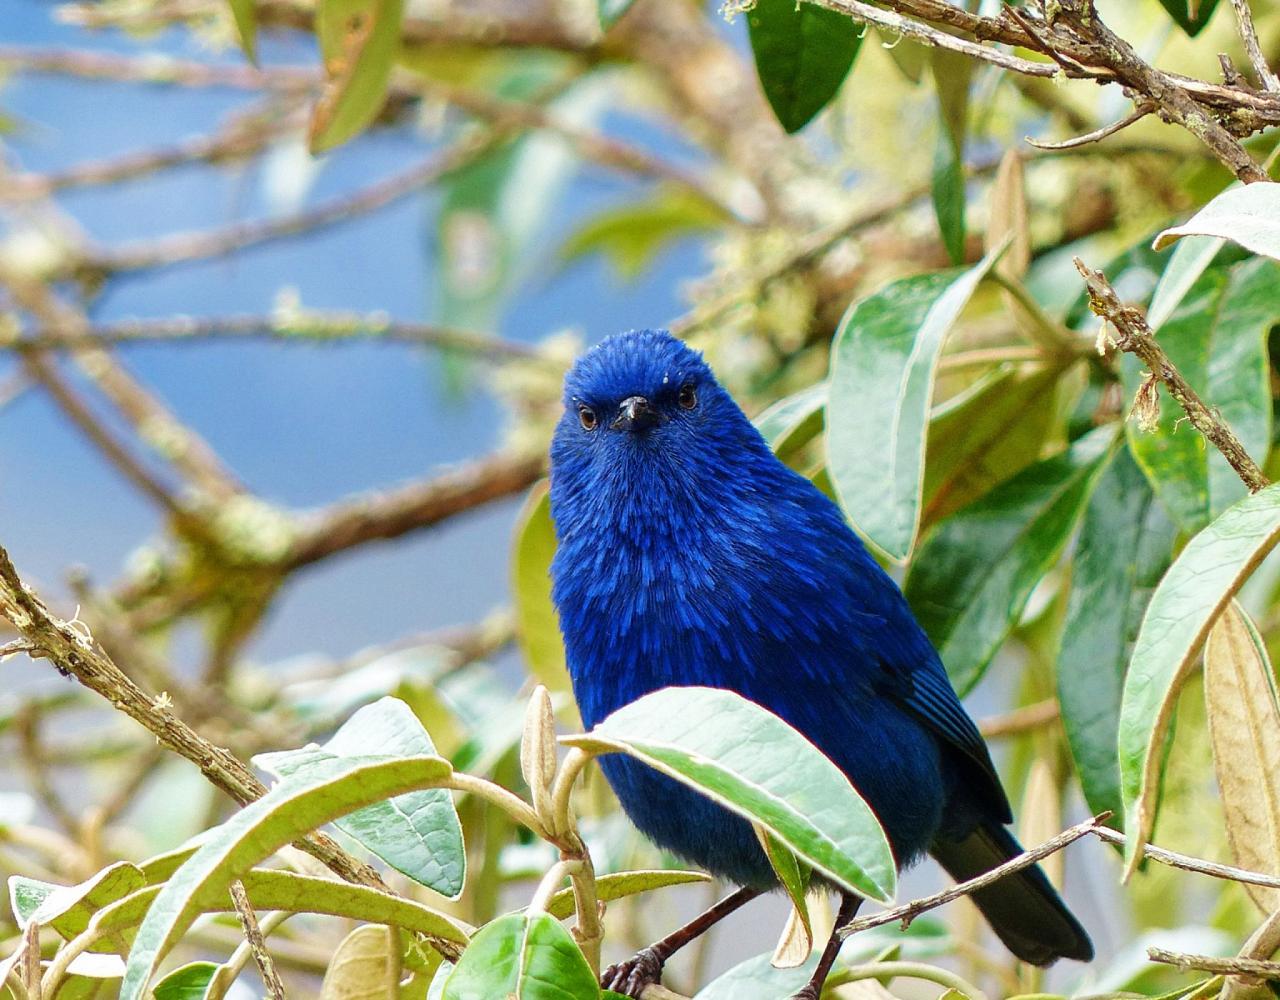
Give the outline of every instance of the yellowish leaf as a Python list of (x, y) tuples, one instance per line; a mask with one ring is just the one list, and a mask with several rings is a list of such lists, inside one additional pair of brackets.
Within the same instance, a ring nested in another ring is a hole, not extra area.
[(368, 924), (359, 926), (341, 942), (326, 972), (320, 991), (320, 1000), (397, 1000), (400, 970), (400, 954), (397, 937), (390, 927)]
[[(1247, 869), (1280, 874), (1280, 710), (1272, 668), (1262, 640), (1246, 613), (1234, 601), (1220, 616), (1209, 635), (1204, 656), (1205, 693), (1215, 768), (1226, 822), (1228, 840), (1236, 863)], [(1280, 908), (1280, 890), (1246, 884), (1250, 897), (1265, 914)]]
[(518, 642), (532, 676), (552, 692), (567, 692), (570, 686), (558, 618), (551, 594), (550, 565), (555, 552), (556, 542), (550, 511), (547, 486), (544, 481), (532, 489), (517, 519), (516, 540), (513, 550), (512, 585)]
[(358, 134), (374, 121), (383, 107), (387, 85), (399, 51), (403, 0), (320, 0), (316, 14), (317, 33), (321, 47), (326, 78), (325, 88), (313, 111), (309, 134), (309, 145), (314, 154), (344, 143)]

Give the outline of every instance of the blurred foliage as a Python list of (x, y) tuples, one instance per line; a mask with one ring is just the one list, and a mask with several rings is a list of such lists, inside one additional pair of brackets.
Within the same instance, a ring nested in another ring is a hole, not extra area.
[[(1125, 853), (1086, 843), (1052, 859), (1100, 945), (1095, 967), (1054, 971), (1047, 987), (1074, 995), (1258, 996), (1260, 981), (1148, 961), (1147, 948), (1270, 959), (1280, 896), (1280, 708), (1271, 656), (1280, 637), (1275, 546), (1280, 539), (1280, 493), (1246, 484), (1090, 310), (1072, 257), (1101, 268), (1126, 303), (1144, 311), (1169, 359), (1262, 468), (1274, 471), (1280, 188), (1243, 185), (1189, 134), (1149, 116), (1099, 143), (1032, 150), (1022, 136), (1076, 136), (1121, 117), (1118, 88), (1011, 72), (825, 7), (772, 0), (717, 9), (653, 0), (420, 3), (380, 0), (85, 0), (59, 8), (65, 21), (119, 33), (126, 55), (4, 49), (9, 69), (252, 90), (257, 104), (199, 140), (45, 176), (6, 166), (0, 175), (2, 347), (34, 390), (47, 391), (137, 488), (167, 509), (170, 537), (139, 547), (109, 590), (76, 580), (75, 634), (96, 641), (163, 712), (277, 779), (264, 796), (236, 811), (201, 775), (84, 688), (0, 698), (0, 733), (18, 790), (0, 795), (0, 869), (8, 876), (12, 914), (0, 922), (5, 996), (203, 998), (242, 995), (255, 975), (228, 890), (240, 884), (291, 992), (328, 998), (597, 998), (601, 948), (620, 957), (670, 928), (705, 878), (641, 841), (588, 764), (597, 752), (627, 752), (750, 818), (798, 907), (805, 941), (822, 946), (831, 917), (807, 883), (810, 872), (878, 901), (893, 899), (896, 875), (875, 818), (829, 762), (764, 711), (720, 691), (657, 692), (579, 736), (546, 573), (556, 545), (541, 472), (564, 369), (581, 343), (576, 331), (551, 330), (534, 346), (495, 336), (545, 274), (602, 255), (620, 283), (639, 278), (679, 241), (699, 240), (708, 265), (683, 288), (690, 308), (671, 325), (703, 351), (781, 458), (833, 495), (863, 538), (894, 570), (959, 689), (981, 698), (1026, 840), (1043, 841), (1086, 810), (1111, 810)], [(312, 512), (286, 511), (250, 495), (197, 436), (114, 364), (113, 343), (253, 334), (302, 343), (393, 336), (444, 350), (462, 392), (482, 380), (510, 414), (501, 450), (419, 484)], [(135, 270), (201, 260), (315, 232), (424, 191), (431, 210), (436, 313), (424, 323), (306, 313), (294, 302), (254, 322), (92, 324), (93, 299)], [(399, 538), (517, 493), (526, 495), (512, 536), (510, 605), (485, 620), (332, 661), (299, 636), (295, 661), (256, 664), (245, 648), (295, 572), (367, 542)], [(431, 156), (348, 197), (241, 227), (107, 251), (81, 240), (64, 190), (130, 181), (191, 162), (239, 165), (306, 145), (335, 156), (388, 130), (418, 136)], [(1039, 972), (1015, 966), (961, 907), (851, 937), (828, 986), (829, 996), (1046, 996)], [(1228, 3), (1137, 0), (1104, 11), (1113, 29), (1152, 62), (1206, 81), (1221, 51), (1248, 65)], [(700, 999), (789, 996), (817, 959), (772, 963), (768, 952), (710, 973), (697, 957), (668, 978)], [(322, 825), (359, 860), (385, 865), (359, 885), (337, 881), (293, 844)], [(577, 173), (603, 169), (631, 178), (627, 198), (585, 218), (565, 212)], [(1146, 843), (1269, 875), (1272, 885), (1216, 880), (1161, 865)], [(96, 425), (51, 361), (60, 351), (119, 417)], [(281, 32), (315, 36), (315, 65), (274, 65), (262, 51)], [(225, 57), (194, 64), (152, 52), (158, 31), (188, 36)], [(113, 438), (117, 424), (182, 483), (169, 493)], [(1265, 53), (1278, 51), (1280, 3), (1251, 4)], [(203, 671), (191, 680), (170, 661), (198, 625)], [(788, 766), (765, 769), (742, 745), (774, 737)], [(6, 671), (37, 650), (5, 630)], [(1254, 158), (1275, 159), (1274, 130), (1245, 141)], [(813, 804), (836, 799), (848, 807), (818, 824)]]

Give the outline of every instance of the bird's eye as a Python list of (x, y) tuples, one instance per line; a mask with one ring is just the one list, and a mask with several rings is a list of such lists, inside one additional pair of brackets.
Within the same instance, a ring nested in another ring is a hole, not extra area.
[(695, 387), (691, 383), (687, 383), (680, 388), (678, 399), (679, 405), (683, 408), (687, 410), (693, 409), (697, 404), (697, 395)]
[(579, 417), (581, 425), (585, 430), (592, 431), (597, 427), (598, 421), (595, 412), (589, 406), (581, 405), (578, 408)]

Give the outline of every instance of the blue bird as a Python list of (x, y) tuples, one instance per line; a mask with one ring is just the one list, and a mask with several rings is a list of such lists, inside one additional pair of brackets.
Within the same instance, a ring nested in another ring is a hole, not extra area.
[[(574, 692), (587, 727), (647, 693), (674, 684), (729, 689), (777, 714), (809, 739), (839, 767), (878, 816), (901, 868), (930, 853), (957, 881), (977, 876), (1019, 853), (1009, 804), (980, 733), (960, 702), (936, 653), (892, 579), (880, 568), (824, 493), (780, 462), (698, 353), (664, 331), (645, 330), (612, 336), (581, 357), (565, 378), (564, 409), (552, 441), (550, 504), (559, 543), (551, 574)], [(694, 791), (626, 756), (609, 755), (600, 763), (627, 816), (656, 844), (742, 888), (698, 919), (602, 976), (603, 985), (637, 998), (677, 947), (778, 881), (748, 823)], [(1038, 965), (1093, 957), (1090, 940), (1038, 867), (1004, 879), (972, 897), (1003, 942), (1019, 958)], [(816, 999), (839, 945), (830, 943), (812, 980), (796, 997)], [(852, 918), (859, 900), (844, 895), (837, 926)]]

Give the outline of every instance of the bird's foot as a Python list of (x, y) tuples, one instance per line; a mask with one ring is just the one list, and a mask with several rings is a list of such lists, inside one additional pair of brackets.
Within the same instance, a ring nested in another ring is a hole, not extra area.
[(811, 981), (788, 999), (790, 1000), (820, 1000), (821, 986)]
[(628, 960), (609, 967), (602, 974), (600, 980), (601, 987), (637, 1000), (645, 988), (660, 981), (665, 960), (652, 948), (645, 948)]

